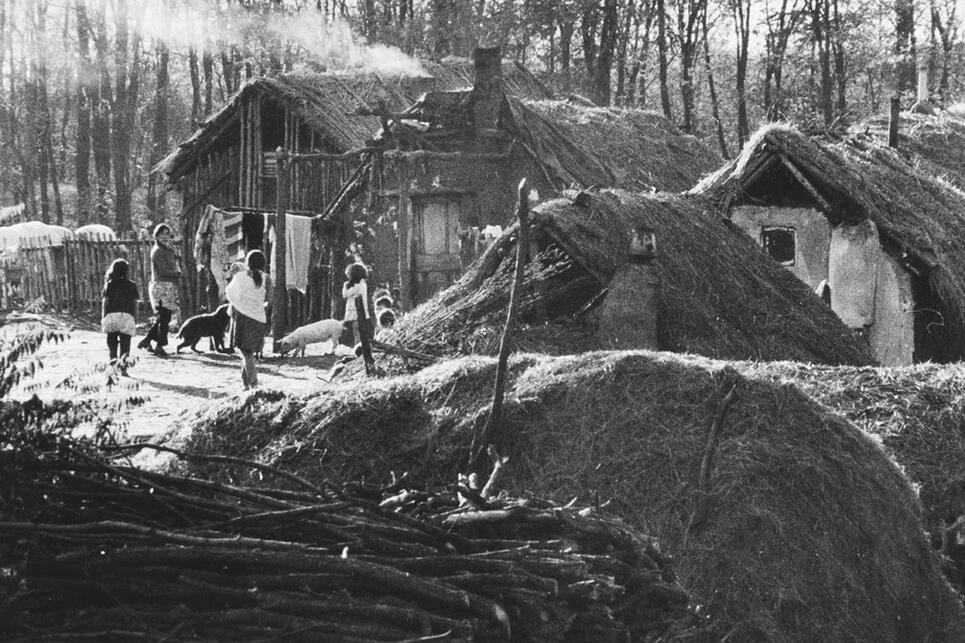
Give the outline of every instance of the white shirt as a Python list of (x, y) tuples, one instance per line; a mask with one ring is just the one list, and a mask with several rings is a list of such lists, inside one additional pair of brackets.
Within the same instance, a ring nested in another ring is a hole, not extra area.
[(342, 294), (345, 299), (345, 311), (343, 321), (357, 321), (358, 317), (356, 300), (361, 296), (366, 318), (371, 318), (368, 302), (367, 285), (365, 280), (362, 280), (353, 286), (348, 286), (346, 281), (343, 285)]
[(245, 271), (235, 275), (226, 288), (226, 296), (229, 302), (236, 311), (254, 320), (265, 323), (267, 318), (264, 306), (269, 285), (270, 276), (262, 272), (262, 283), (260, 287), (256, 287), (251, 276)]

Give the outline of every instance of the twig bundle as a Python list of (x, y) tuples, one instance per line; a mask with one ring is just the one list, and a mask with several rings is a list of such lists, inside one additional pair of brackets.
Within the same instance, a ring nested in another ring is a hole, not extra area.
[[(17, 449), (0, 453), (0, 535), (3, 578), (0, 582), (0, 634), (37, 640), (89, 638), (95, 639), (238, 640), (275, 637), (333, 641), (444, 640), (646, 640), (656, 637), (699, 636), (703, 629), (665, 559), (648, 540), (618, 523), (546, 503), (489, 499), (469, 488), (435, 493), (401, 488), (402, 479), (385, 488), (302, 484), (303, 489), (253, 488), (150, 472), (115, 464), (62, 441), (55, 450)], [(297, 478), (281, 476), (292, 487), (299, 487)]]

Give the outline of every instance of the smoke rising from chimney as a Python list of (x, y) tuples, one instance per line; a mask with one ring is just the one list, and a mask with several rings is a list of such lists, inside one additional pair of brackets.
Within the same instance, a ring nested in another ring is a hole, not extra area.
[[(402, 75), (427, 75), (420, 63), (397, 48), (384, 45), (369, 45), (353, 34), (348, 23), (343, 20), (328, 21), (324, 14), (313, 7), (304, 8), (295, 13), (249, 11), (237, 6), (225, 6), (210, 2), (165, 2), (161, 0), (140, 0), (130, 5), (135, 26), (146, 38), (165, 42), (172, 51), (188, 47), (216, 50), (236, 46), (242, 51), (265, 47), (281, 47), (302, 52), (306, 60), (330, 70), (363, 70)], [(87, 0), (88, 10), (94, 12), (99, 3), (94, 0)]]

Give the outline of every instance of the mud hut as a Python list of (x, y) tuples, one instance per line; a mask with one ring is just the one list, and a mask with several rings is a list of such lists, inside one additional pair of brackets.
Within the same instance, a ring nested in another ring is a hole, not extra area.
[(789, 127), (777, 125), (758, 130), (738, 158), (698, 184), (691, 193), (708, 197), (721, 207), (733, 222), (761, 244), (770, 256), (812, 287), (821, 289), (834, 311), (845, 324), (865, 337), (879, 363), (890, 366), (924, 361), (947, 362), (961, 359), (965, 352), (965, 249), (959, 241), (965, 233), (965, 193), (935, 175), (931, 167), (915, 162), (871, 136), (809, 137)]
[(429, 92), (402, 113), (391, 115), (381, 133), (381, 181), (373, 208), (385, 223), (377, 225), (366, 258), (384, 280), (399, 284), (403, 307), (407, 309), (456, 281), (485, 246), (479, 241), (479, 231), (493, 225), (506, 226), (518, 182), (525, 176), (541, 197), (556, 195), (568, 187), (619, 187), (636, 190), (684, 190), (720, 165), (719, 157), (690, 136), (680, 133), (661, 115), (652, 112), (593, 107), (566, 101), (534, 100), (511, 92), (498, 71), (499, 50), (476, 50), (476, 82), (471, 90)]
[[(208, 205), (235, 212), (275, 212), (277, 205), (278, 149), (283, 149), (292, 160), (282, 168), (288, 183), (286, 211), (316, 217), (335, 202), (347, 183), (369, 169), (370, 149), (366, 146), (382, 122), (371, 109), (402, 110), (427, 91), (471, 87), (474, 69), (470, 61), (452, 58), (442, 63), (422, 63), (425, 74), (413, 76), (362, 72), (281, 75), (251, 79), (216, 112), (153, 169), (181, 196), (182, 206), (178, 219), (187, 273), (194, 273), (193, 242), (202, 213)], [(535, 99), (551, 95), (524, 67), (512, 62), (501, 62), (506, 91)], [(327, 298), (329, 274), (315, 272), (300, 308), (312, 308), (317, 315), (332, 304)], [(192, 303), (200, 301), (204, 285), (192, 284), (186, 294)], [(337, 231), (343, 238), (351, 235), (352, 211)], [(340, 257), (352, 238), (334, 239)]]
[[(614, 189), (549, 201), (537, 206), (532, 213), (530, 258), (525, 275), (519, 315), (525, 325), (515, 337), (523, 349), (554, 353), (570, 353), (601, 348), (651, 348), (733, 359), (788, 360), (834, 364), (867, 364), (873, 360), (866, 346), (797, 278), (771, 261), (751, 240), (696, 198), (667, 194), (634, 194)], [(496, 352), (510, 290), (517, 234), (514, 227), (505, 233), (458, 282), (403, 317), (389, 338), (425, 352)], [(638, 264), (630, 251), (635, 235), (655, 238), (655, 254), (650, 264)]]
[[(698, 357), (640, 351), (609, 351), (559, 357), (520, 355), (511, 360), (502, 427), (494, 442), (496, 452), (505, 458), (498, 484), (509, 494), (542, 495), (561, 502), (593, 500), (654, 537), (673, 558), (682, 584), (719, 629), (711, 640), (956, 641), (963, 637), (961, 605), (940, 575), (938, 561), (924, 537), (917, 498), (904, 476), (873, 440), (793, 388), (744, 378), (722, 364)], [(302, 399), (269, 390), (214, 406), (187, 426), (185, 445), (190, 451), (253, 458), (309, 479), (387, 481), (391, 472), (407, 472), (410, 489), (455, 481), (487, 413), (496, 359), (467, 357), (438, 364), (409, 377), (334, 386)], [(201, 462), (199, 471), (237, 484), (246, 478)]]

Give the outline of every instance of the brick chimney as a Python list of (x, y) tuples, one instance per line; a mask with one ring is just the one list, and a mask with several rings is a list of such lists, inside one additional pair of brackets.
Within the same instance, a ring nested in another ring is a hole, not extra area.
[(503, 86), (501, 64), (501, 50), (497, 47), (492, 48), (475, 48), (474, 53), (474, 62), (475, 82), (472, 99), (474, 126), (477, 139), (481, 138), (487, 133), (497, 128), (499, 124), (499, 115), (504, 93)]

